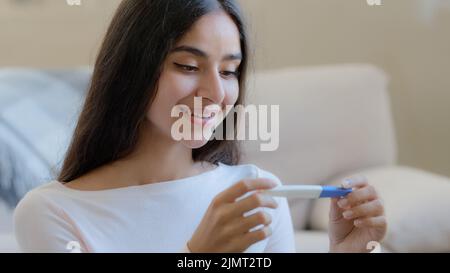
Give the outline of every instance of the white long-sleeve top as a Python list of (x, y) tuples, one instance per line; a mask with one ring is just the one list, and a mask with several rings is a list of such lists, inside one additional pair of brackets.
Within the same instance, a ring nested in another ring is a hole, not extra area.
[[(69, 188), (57, 181), (53, 181), (29, 192), (17, 206), (14, 216), (14, 225), (17, 242), (23, 252), (71, 252), (75, 251), (88, 252), (182, 252), (187, 251), (186, 244), (195, 231), (214, 197), (234, 184), (245, 178), (270, 178), (282, 184), (276, 176), (251, 164), (231, 166), (220, 163), (217, 168), (195, 176), (174, 180), (137, 186), (97, 191), (82, 191)], [(272, 235), (264, 240), (256, 243), (249, 247), (245, 252), (295, 252), (293, 225), (286, 198), (275, 198), (278, 204), (277, 209), (261, 208), (272, 216)]]

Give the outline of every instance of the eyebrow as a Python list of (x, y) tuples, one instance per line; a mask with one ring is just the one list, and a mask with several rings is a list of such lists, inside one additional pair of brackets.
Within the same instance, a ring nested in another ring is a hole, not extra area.
[[(171, 53), (180, 52), (187, 52), (196, 56), (203, 58), (208, 59), (209, 57), (207, 53), (197, 48), (189, 46), (180, 46), (171, 50)], [(228, 54), (223, 57), (223, 60), (242, 60), (242, 54), (240, 53), (236, 53), (238, 54)]]

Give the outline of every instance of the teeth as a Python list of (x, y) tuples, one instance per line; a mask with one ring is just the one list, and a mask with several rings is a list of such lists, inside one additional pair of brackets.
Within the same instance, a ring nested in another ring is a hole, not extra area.
[(191, 115), (198, 118), (209, 119), (213, 118), (216, 114), (216, 112), (208, 109), (204, 110), (205, 111), (198, 109), (194, 110), (191, 110)]
[(211, 116), (207, 117), (200, 116), (195, 114), (191, 115), (198, 118), (207, 119), (211, 118)]

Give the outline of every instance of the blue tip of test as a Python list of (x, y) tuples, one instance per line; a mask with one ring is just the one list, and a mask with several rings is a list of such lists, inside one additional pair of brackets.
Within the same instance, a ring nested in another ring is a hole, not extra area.
[(322, 191), (319, 198), (332, 198), (343, 197), (347, 195), (352, 192), (352, 189), (348, 189), (339, 187), (331, 186), (322, 186)]

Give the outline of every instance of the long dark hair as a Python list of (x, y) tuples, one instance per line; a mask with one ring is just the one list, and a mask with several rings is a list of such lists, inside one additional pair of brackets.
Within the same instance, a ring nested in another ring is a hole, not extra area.
[[(71, 142), (58, 178), (59, 182), (69, 182), (96, 168), (129, 155), (134, 149), (137, 143), (140, 129), (145, 119), (147, 109), (154, 99), (164, 60), (177, 41), (183, 36), (198, 19), (208, 13), (220, 9), (227, 13), (233, 20), (239, 31), (243, 58), (239, 70), (239, 95), (236, 105), (243, 105), (248, 53), (247, 35), (240, 8), (234, 0), (124, 0), (120, 5), (110, 25), (99, 52), (95, 65), (90, 87)], [(206, 161), (216, 164), (220, 162), (232, 165), (238, 164), (240, 159), (240, 150), (237, 141), (212, 139), (201, 148), (192, 150), (193, 161)]]

